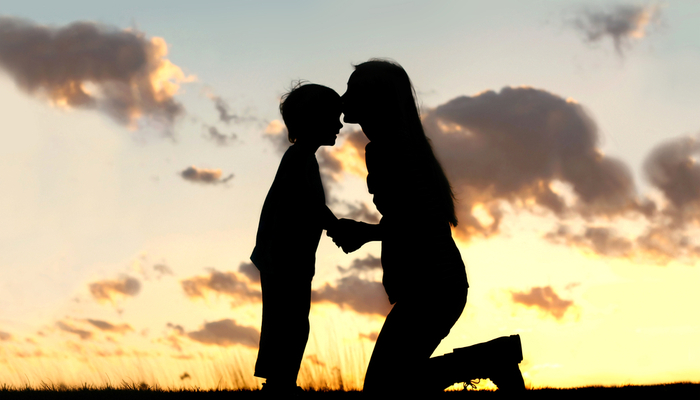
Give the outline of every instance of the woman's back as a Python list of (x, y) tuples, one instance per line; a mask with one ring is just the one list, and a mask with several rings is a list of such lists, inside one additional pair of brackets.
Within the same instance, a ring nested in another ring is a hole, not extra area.
[(437, 180), (428, 165), (429, 161), (418, 149), (405, 145), (397, 145), (387, 146), (382, 143), (371, 142), (366, 148), (366, 161), (369, 174), (367, 178), (368, 187), (378, 211), (382, 214), (382, 263), (384, 271), (384, 285), (391, 301), (394, 302), (407, 294), (414, 293), (417, 285), (423, 286), (428, 282), (433, 281), (439, 283), (445, 280), (466, 280), (465, 268), (461, 256), (452, 239), (449, 218), (441, 205), (440, 192)]

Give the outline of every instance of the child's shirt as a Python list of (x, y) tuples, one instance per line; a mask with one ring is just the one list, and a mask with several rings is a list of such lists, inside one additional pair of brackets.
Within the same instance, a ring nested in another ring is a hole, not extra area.
[(312, 150), (296, 144), (289, 147), (282, 159), (274, 180), (263, 205), (256, 240), (256, 245), (251, 256), (251, 260), (259, 270), (266, 273), (302, 275), (313, 276), (315, 272), (315, 255), (322, 232), (326, 226), (329, 217), (335, 218), (325, 204), (325, 195), (320, 176), (318, 163)]

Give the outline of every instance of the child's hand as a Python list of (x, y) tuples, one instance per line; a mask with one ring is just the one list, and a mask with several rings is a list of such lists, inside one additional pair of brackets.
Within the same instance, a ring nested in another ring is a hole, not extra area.
[(340, 247), (347, 254), (355, 251), (367, 242), (366, 238), (363, 237), (362, 223), (356, 221), (345, 219), (341, 219), (336, 222), (333, 227), (327, 230), (327, 235), (332, 238), (335, 244)]

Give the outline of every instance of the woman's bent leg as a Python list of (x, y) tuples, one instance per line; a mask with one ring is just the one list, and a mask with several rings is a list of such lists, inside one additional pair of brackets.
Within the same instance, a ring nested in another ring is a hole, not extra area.
[(373, 351), (365, 378), (364, 392), (382, 394), (423, 391), (431, 388), (427, 368), (430, 357), (443, 338), (447, 335), (463, 311), (466, 301), (466, 287), (462, 294), (455, 294), (446, 298), (443, 293), (432, 293), (422, 297), (423, 302), (413, 301), (398, 301), (389, 314), (378, 337)]

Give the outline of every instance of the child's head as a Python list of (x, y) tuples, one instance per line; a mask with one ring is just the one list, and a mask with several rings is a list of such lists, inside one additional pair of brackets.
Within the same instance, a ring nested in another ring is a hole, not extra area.
[(340, 96), (332, 89), (321, 85), (308, 83), (298, 85), (283, 96), (280, 105), (280, 111), (288, 131), (288, 138), (291, 143), (307, 143), (321, 145), (334, 145), (338, 131), (343, 127), (340, 121), (341, 107)]

